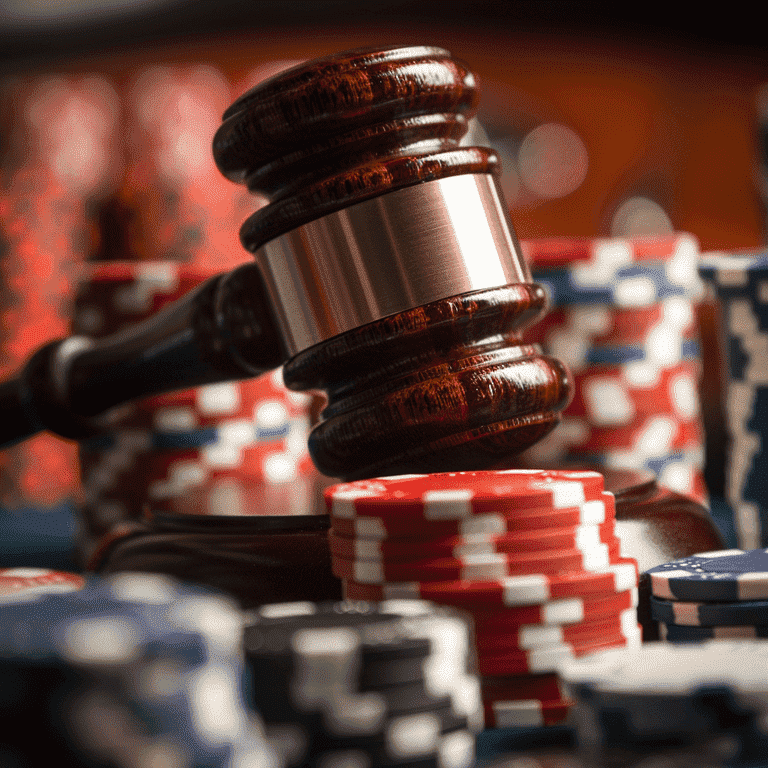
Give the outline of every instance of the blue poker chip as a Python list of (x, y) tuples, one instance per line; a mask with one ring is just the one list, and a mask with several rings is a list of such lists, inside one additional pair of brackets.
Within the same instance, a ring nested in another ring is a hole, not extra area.
[(724, 306), (727, 322), (724, 323), (724, 332), (728, 333), (730, 311), (736, 302), (740, 312), (749, 311), (755, 321), (754, 328), (747, 327), (742, 323), (737, 323), (740, 334), (749, 335), (763, 334), (768, 331), (768, 303), (765, 299), (764, 287), (768, 276), (768, 253), (751, 256), (723, 255), (711, 255), (702, 259), (699, 266), (699, 272), (702, 278), (713, 285), (718, 298)]
[(709, 627), (726, 626), (763, 625), (768, 623), (768, 600), (761, 600), (737, 602), (690, 602), (667, 600), (650, 595), (651, 616), (654, 620), (668, 624)]
[[(97, 765), (126, 765), (122, 754), (110, 752), (115, 747), (136, 750), (144, 743), (155, 743), (189, 758), (184, 764), (216, 768), (238, 764), (239, 753), (257, 768), (275, 766), (273, 755), (244, 699), (244, 662), (241, 655), (242, 614), (232, 599), (201, 588), (152, 574), (118, 574), (105, 579), (92, 578), (79, 592), (52, 594), (27, 594), (9, 601), (0, 596), (0, 763), (26, 768), (49, 764), (50, 760), (17, 760), (16, 745), (28, 753), (30, 722), (43, 733), (60, 735), (66, 758), (72, 765), (94, 765), (87, 757), (92, 750), (106, 758)], [(116, 723), (136, 742), (114, 743), (114, 731), (99, 724)], [(264, 760), (251, 760), (260, 753)]]
[(691, 626), (684, 626), (672, 624), (660, 624), (660, 630), (661, 638), (670, 642), (701, 642), (714, 639), (732, 640), (749, 639), (763, 639), (768, 638), (768, 626), (764, 625), (756, 626), (745, 625), (741, 626), (721, 626), (713, 627)]
[(675, 297), (691, 297), (692, 291), (690, 287), (675, 283), (670, 280), (663, 265), (652, 266), (648, 263), (629, 265), (606, 274), (605, 281), (592, 281), (582, 284), (578, 283), (578, 277), (571, 269), (556, 269), (533, 273), (533, 278), (536, 283), (543, 285), (550, 295), (553, 305), (558, 306), (568, 304), (604, 304), (622, 307), (637, 307), (650, 306), (664, 299)]
[[(665, 563), (648, 570), (652, 595), (671, 600), (717, 602), (729, 602), (768, 599), (768, 549), (755, 549), (751, 550), (730, 549), (703, 553)], [(768, 624), (767, 614), (762, 623)]]
[(714, 253), (702, 256), (698, 266), (699, 275), (716, 286), (718, 294), (727, 295), (737, 297), (741, 296), (758, 295), (757, 284), (768, 275), (768, 253), (763, 252), (751, 255), (721, 254)]
[[(230, 442), (228, 438), (219, 427), (208, 427), (189, 431), (167, 432), (143, 432), (145, 450), (187, 450), (196, 449), (216, 444)], [(252, 432), (248, 436), (240, 435), (237, 444), (248, 445), (279, 440), (288, 436), (291, 425), (287, 422), (276, 427), (262, 428), (252, 424)], [(118, 435), (109, 433), (84, 441), (79, 445), (84, 452), (102, 452), (119, 448), (120, 440)]]
[[(585, 362), (591, 365), (618, 365), (631, 362), (645, 362), (652, 357), (653, 351), (641, 345), (623, 345), (621, 346), (589, 347), (585, 355)], [(686, 339), (681, 339), (679, 360), (696, 359), (700, 357), (700, 346), (698, 340)]]

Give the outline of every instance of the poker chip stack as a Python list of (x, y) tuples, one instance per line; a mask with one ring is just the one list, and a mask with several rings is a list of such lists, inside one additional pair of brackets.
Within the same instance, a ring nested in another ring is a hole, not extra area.
[[(84, 260), (94, 224), (88, 206), (111, 182), (114, 169), (110, 154), (117, 118), (117, 95), (108, 80), (100, 75), (34, 75), (11, 77), (0, 81), (0, 116), (3, 126), (3, 145), (0, 160), (0, 354), (0, 376), (3, 380), (15, 374), (40, 345), (66, 335), (75, 287), (76, 267)], [(0, 506), (13, 513), (33, 511), (65, 515), (78, 490), (75, 448), (70, 444), (49, 434), (39, 436), (4, 451), (0, 457)]]
[(221, 121), (221, 116), (233, 99), (232, 86), (222, 72), (214, 66), (200, 63), (187, 65), (159, 65), (143, 67), (130, 76), (123, 89), (126, 145), (129, 149), (125, 174), (115, 204), (120, 219), (122, 247), (127, 251), (118, 258), (148, 261), (177, 261), (216, 265), (221, 272), (242, 263), (246, 256), (238, 236), (241, 224), (253, 211), (253, 203), (244, 189), (227, 181), (216, 167), (211, 150), (212, 139)]
[[(307, 453), (310, 397), (285, 389), (279, 370), (256, 379), (205, 386), (147, 398), (122, 409), (110, 432), (80, 444), (81, 473), (85, 495), (83, 552), (87, 560), (88, 551), (116, 524), (141, 517), (147, 504), (156, 512), (195, 515), (307, 514), (314, 511), (316, 472)], [(76, 304), (74, 332), (96, 337), (113, 333), (146, 319), (219, 271), (203, 266), (169, 262), (104, 262), (87, 266)]]
[(474, 764), (475, 736), (482, 726), (483, 716), (477, 677), (470, 673), (472, 654), (468, 619), (457, 612), (420, 600), (380, 602), (294, 603), (267, 605), (247, 614), (244, 638), (246, 658), (251, 674), (253, 704), (266, 723), (268, 736), (280, 748), (288, 766), (442, 767), (467, 768)]
[(704, 501), (706, 497), (703, 475), (703, 436), (698, 389), (700, 370), (695, 304), (702, 293), (697, 271), (698, 246), (692, 235), (680, 234), (674, 236), (630, 239), (566, 239), (522, 241), (522, 250), (533, 271), (533, 280), (548, 289), (553, 309), (525, 334), (525, 341), (541, 343), (545, 351), (566, 363), (573, 373), (575, 396), (554, 432), (527, 452), (532, 466), (566, 462), (653, 471), (662, 485)]
[(702, 553), (650, 568), (642, 577), (650, 580), (652, 618), (660, 623), (660, 636), (670, 642), (695, 642), (715, 638), (768, 638), (768, 550), (760, 549), (746, 551), (737, 549)]
[(768, 452), (764, 447), (768, 410), (768, 270), (768, 255), (742, 256), (712, 253), (703, 256), (698, 270), (713, 290), (722, 310), (721, 330), (724, 336), (726, 365), (724, 414), (729, 443), (726, 458), (726, 498), (733, 512), (738, 544), (745, 548), (768, 545)]
[(763, 766), (768, 752), (768, 684), (764, 675), (768, 658), (768, 643), (757, 640), (730, 641), (713, 640), (694, 645), (646, 644), (637, 649), (609, 651), (569, 662), (560, 669), (564, 684), (576, 702), (571, 714), (585, 766), (641, 766), (658, 765), (698, 768), (721, 766)]
[(342, 579), (345, 598), (355, 600), (423, 599), (464, 610), (473, 618), (475, 650), (488, 726), (535, 726), (555, 724), (564, 719), (571, 703), (562, 692), (556, 670), (563, 660), (615, 646), (638, 644), (641, 639), (637, 619), (637, 569), (635, 561), (621, 557), (615, 530), (614, 496), (604, 491), (602, 474), (585, 471), (502, 470), (377, 478), (335, 485), (324, 492), (331, 520), (329, 536), (333, 572)]
[(181, 768), (252, 765), (277, 768), (280, 764), (243, 696), (242, 615), (228, 599), (157, 576), (125, 574), (104, 581), (92, 579), (83, 589), (65, 594), (27, 593), (0, 600), (0, 740), (3, 763), (21, 768), (34, 768), (60, 761), (71, 766), (134, 768), (171, 765)]

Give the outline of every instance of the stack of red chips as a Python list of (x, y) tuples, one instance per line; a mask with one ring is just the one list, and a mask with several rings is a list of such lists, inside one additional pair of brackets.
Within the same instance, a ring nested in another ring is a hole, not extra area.
[(343, 580), (345, 598), (356, 600), (416, 598), (464, 609), (474, 619), (477, 660), (488, 726), (532, 726), (556, 724), (564, 719), (571, 703), (562, 693), (556, 671), (562, 661), (612, 647), (639, 645), (641, 638), (636, 616), (638, 569), (634, 560), (622, 558), (616, 533), (614, 497), (604, 491), (603, 476), (595, 472), (527, 470), (501, 470), (378, 478), (335, 485), (325, 492), (331, 523), (329, 537), (334, 573)]
[(245, 189), (226, 180), (215, 166), (211, 149), (212, 138), (221, 121), (221, 116), (232, 100), (232, 87), (222, 72), (209, 64), (149, 66), (136, 71), (124, 89), (127, 166), (117, 203), (122, 213), (122, 245), (127, 251), (120, 257), (133, 260), (172, 261), (214, 264), (221, 272), (250, 258), (240, 243), (238, 236), (240, 226), (254, 208)]
[[(143, 399), (124, 408), (111, 433), (80, 444), (81, 469), (85, 496), (82, 551), (86, 559), (100, 538), (120, 522), (142, 518), (145, 510), (190, 515), (221, 515), (304, 514), (313, 512), (316, 472), (307, 453), (310, 397), (288, 391), (282, 384), (279, 370), (260, 378), (201, 387)], [(74, 331), (96, 337), (113, 333), (149, 317), (218, 272), (210, 266), (174, 263), (128, 262), (103, 262), (86, 268), (76, 306)]]
[[(117, 96), (109, 81), (100, 76), (33, 75), (4, 81), (0, 101), (6, 131), (0, 177), (0, 314), (3, 320), (0, 335), (0, 376), (7, 378), (16, 373), (39, 345), (66, 335), (78, 268), (92, 240), (94, 220), (90, 217), (90, 204), (114, 182), (115, 167), (111, 156), (118, 117)], [(6, 450), (0, 456), (0, 507), (8, 509), (51, 510), (71, 501), (78, 491), (75, 447), (47, 434)]]
[(548, 287), (554, 308), (525, 334), (525, 341), (540, 343), (544, 350), (566, 363), (573, 373), (575, 396), (555, 431), (527, 453), (532, 465), (573, 462), (626, 469), (652, 470), (661, 484), (705, 502), (707, 495), (703, 477), (704, 437), (699, 398), (700, 356), (695, 306), (703, 293), (697, 271), (699, 251), (696, 239), (687, 234), (625, 239), (563, 239), (522, 241), (522, 249), (532, 269), (534, 281)]

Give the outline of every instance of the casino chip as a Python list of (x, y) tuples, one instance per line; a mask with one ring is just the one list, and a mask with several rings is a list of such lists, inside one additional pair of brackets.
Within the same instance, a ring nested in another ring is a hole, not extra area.
[(709, 627), (666, 624), (661, 623), (660, 629), (661, 638), (670, 642), (699, 642), (711, 639), (729, 639), (734, 640), (744, 638), (768, 638), (768, 626), (764, 625), (722, 626)]
[(597, 653), (611, 648), (624, 647), (632, 648), (640, 646), (642, 639), (640, 628), (636, 625), (632, 631), (619, 632), (615, 635), (592, 641), (554, 644), (529, 650), (503, 650), (487, 655), (478, 652), (478, 672), (484, 676), (530, 673), (555, 672), (568, 660)]
[(483, 726), (483, 711), (478, 680), (470, 671), (473, 664), (469, 624), (463, 614), (422, 601), (388, 601), (377, 603), (351, 602), (321, 604), (299, 603), (267, 605), (248, 613), (244, 636), (245, 652), (253, 683), (251, 687), (252, 702), (281, 743), (289, 765), (322, 765), (354, 750), (368, 765), (432, 764), (453, 755), (457, 766), (471, 765), (474, 760), (474, 736)]
[[(244, 760), (258, 768), (278, 768), (277, 756), (266, 740), (262, 727), (243, 699), (242, 615), (228, 598), (160, 576), (123, 574), (104, 579), (92, 577), (80, 590), (55, 594), (25, 593), (10, 601), (0, 598), (0, 745), (3, 763), (26, 768), (63, 761), (68, 765), (111, 765), (120, 768), (150, 768), (170, 755), (178, 768), (234, 766)], [(42, 737), (30, 739), (30, 723)]]
[[(474, 621), (473, 645), (480, 674), (483, 706), (488, 723), (495, 727), (557, 724), (565, 718), (571, 702), (546, 682), (527, 686), (520, 680), (540, 681), (541, 673), (555, 673), (562, 660), (608, 648), (640, 643), (640, 632), (637, 620), (637, 567), (634, 560), (622, 559), (615, 527), (615, 499), (604, 491), (603, 478), (598, 472), (558, 470), (501, 470), (387, 477), (340, 484), (326, 489), (325, 496), (331, 520), (329, 539), (333, 572), (342, 579), (343, 594), (350, 600), (422, 599), (464, 610)], [(514, 686), (498, 687), (511, 677), (517, 678)]]
[[(626, 761), (634, 753), (647, 757), (661, 748), (677, 747), (687, 751), (690, 761), (669, 763), (687, 765), (710, 765), (714, 764), (743, 765), (763, 764), (768, 750), (768, 733), (764, 725), (768, 709), (768, 686), (764, 672), (768, 658), (768, 644), (757, 640), (726, 641), (713, 640), (692, 645), (648, 644), (630, 650), (612, 650), (567, 662), (560, 669), (566, 693), (574, 699), (573, 717), (581, 747), (591, 758), (605, 764), (612, 748), (622, 750)], [(696, 755), (690, 752), (698, 746), (704, 753)]]
[(617, 541), (611, 544), (599, 544), (587, 552), (577, 549), (517, 555), (513, 553), (495, 553), (439, 558), (429, 560), (389, 561), (378, 559), (359, 559), (351, 560), (344, 558), (332, 547), (333, 561), (332, 566), (334, 574), (343, 579), (350, 579), (360, 583), (376, 584), (386, 582), (450, 579), (464, 581), (501, 580), (509, 576), (526, 575), (532, 572), (549, 575), (580, 570), (591, 572), (606, 569), (619, 553), (619, 545)]
[[(82, 442), (79, 447), (81, 477), (85, 498), (82, 511), (83, 531), (78, 547), (83, 561), (121, 522), (143, 519), (148, 500), (153, 510), (171, 514), (206, 515), (263, 515), (280, 508), (286, 514), (306, 514), (314, 509), (317, 474), (309, 456), (307, 446), (311, 397), (286, 390), (280, 369), (253, 379), (213, 384), (144, 398), (121, 408), (107, 433)], [(205, 264), (147, 260), (92, 263), (83, 268), (74, 312), (73, 331), (97, 338), (120, 332), (154, 316), (160, 310), (221, 273), (221, 260)]]
[(64, 593), (78, 590), (84, 587), (86, 583), (86, 579), (78, 574), (57, 571), (41, 568), (19, 568), (0, 568), (0, 604), (6, 604), (15, 600), (24, 601), (34, 600), (37, 595)]
[(660, 565), (648, 570), (652, 592), (655, 596), (671, 600), (724, 602), (768, 599), (768, 550), (762, 549), (748, 550), (731, 549), (699, 554)]
[(731, 549), (694, 555), (657, 566), (645, 572), (650, 582), (652, 615), (660, 624), (661, 638), (671, 643), (688, 643), (717, 638), (760, 638), (768, 635), (768, 551), (760, 549), (746, 551)]
[(765, 426), (768, 413), (768, 369), (765, 362), (768, 345), (766, 302), (766, 282), (768, 278), (768, 255), (763, 251), (748, 255), (721, 253), (704, 254), (699, 267), (700, 274), (712, 288), (720, 309), (724, 360), (726, 368), (723, 391), (724, 422), (729, 440), (729, 449), (726, 464), (726, 500), (733, 513), (738, 545), (745, 549), (768, 546), (768, 508), (766, 504), (768, 453), (765, 448)]
[(689, 602), (665, 600), (651, 595), (650, 604), (652, 617), (657, 621), (675, 625), (712, 627), (734, 625), (762, 625), (768, 616), (768, 600), (729, 602)]
[(581, 549), (587, 551), (611, 540), (615, 534), (615, 522), (609, 521), (602, 525), (590, 525), (556, 528), (538, 531), (506, 533), (479, 533), (441, 537), (426, 541), (422, 537), (418, 539), (402, 539), (390, 536), (384, 539), (349, 536), (338, 532), (332, 527), (329, 531), (329, 543), (332, 551), (347, 559), (367, 559), (393, 561), (415, 559), (426, 559), (427, 555), (438, 557), (462, 557), (468, 555), (503, 553), (517, 554), (538, 553), (558, 550)]
[(565, 470), (497, 470), (493, 471), (459, 472), (385, 477), (338, 484), (327, 491), (325, 496), (329, 512), (333, 519), (350, 519), (362, 516), (370, 516), (387, 519), (407, 517), (430, 521), (460, 520), (475, 515), (497, 514), (513, 516), (524, 510), (555, 510), (578, 507), (588, 501), (600, 501), (603, 493), (603, 477), (598, 472)]
[(377, 600), (388, 599), (423, 599), (467, 609), (474, 605), (504, 607), (539, 606), (555, 600), (613, 594), (637, 587), (637, 567), (635, 562), (628, 559), (609, 566), (601, 572), (588, 572), (574, 571), (551, 576), (536, 574), (483, 581), (449, 581), (385, 583), (371, 585), (361, 584), (347, 580), (343, 584), (346, 596), (351, 599)]
[(531, 509), (514, 509), (508, 514), (503, 511), (470, 515), (458, 520), (427, 520), (402, 516), (386, 517), (368, 515), (357, 517), (339, 517), (333, 514), (333, 507), (330, 508), (330, 518), (334, 533), (359, 540), (410, 539), (419, 541), (439, 539), (452, 536), (486, 535), (508, 533), (518, 536), (538, 535), (543, 531), (565, 528), (571, 530), (588, 525), (601, 525), (613, 521), (615, 513), (615, 500), (612, 494), (603, 492), (599, 498), (569, 507), (555, 509), (544, 506)]
[(704, 502), (707, 490), (703, 481), (703, 435), (698, 393), (700, 357), (695, 306), (703, 292), (697, 269), (698, 245), (693, 237), (684, 233), (668, 236), (620, 239), (566, 239), (522, 241), (521, 246), (530, 262), (534, 281), (548, 287), (554, 309), (524, 334), (525, 342), (540, 344), (546, 352), (563, 361), (572, 370), (575, 395), (557, 428), (525, 453), (526, 465), (580, 464), (653, 471), (660, 484)]

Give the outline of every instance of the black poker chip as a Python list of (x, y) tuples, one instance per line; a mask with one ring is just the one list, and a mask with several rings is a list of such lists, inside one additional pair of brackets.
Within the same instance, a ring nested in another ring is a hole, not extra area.
[[(348, 601), (341, 603), (268, 605), (247, 614), (244, 632), (244, 648), (251, 679), (251, 701), (269, 727), (288, 735), (288, 765), (351, 765), (382, 766), (446, 764), (440, 753), (450, 749), (460, 756), (455, 764), (464, 765), (466, 755), (474, 752), (474, 735), (481, 726), (482, 711), (477, 680), (470, 677), (470, 625), (464, 614), (420, 601), (386, 601), (379, 603)], [(461, 735), (447, 736), (468, 733), (472, 741), (471, 750)], [(473, 700), (473, 681), (477, 686), (477, 701)]]
[(424, 663), (427, 657), (427, 653), (411, 656), (405, 653), (395, 658), (388, 658), (369, 660), (364, 650), (362, 667), (360, 671), (360, 687), (362, 691), (379, 690), (390, 686), (405, 685), (411, 683), (418, 683), (424, 679)]

